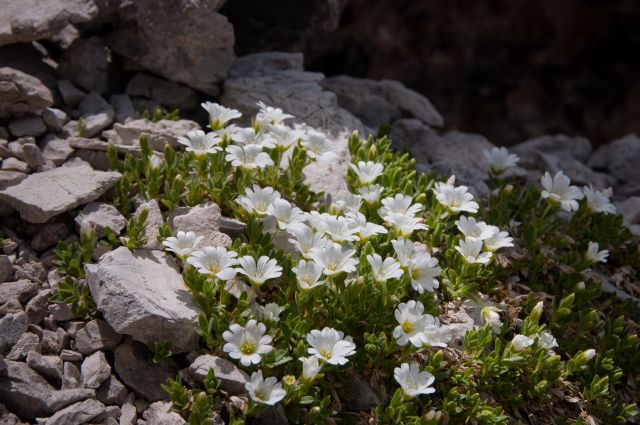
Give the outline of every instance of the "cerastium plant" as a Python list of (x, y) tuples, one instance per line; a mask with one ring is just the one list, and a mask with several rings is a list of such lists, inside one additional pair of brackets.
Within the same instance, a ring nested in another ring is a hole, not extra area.
[[(202, 387), (191, 387), (179, 378), (165, 385), (175, 409), (193, 424), (211, 423), (214, 409), (223, 409), (231, 424), (244, 423), (272, 408), (281, 409), (292, 423), (387, 423), (410, 424), (469, 423), (497, 424), (526, 423), (532, 415), (540, 423), (625, 423), (636, 415), (638, 367), (637, 304), (602, 291), (602, 280), (637, 281), (638, 241), (626, 230), (609, 199), (611, 192), (575, 187), (563, 173), (543, 175), (540, 188), (508, 175), (519, 158), (500, 147), (487, 152), (489, 193), (483, 202), (451, 175), (445, 178), (417, 173), (410, 154), (394, 152), (387, 137), (360, 139), (356, 132), (347, 138), (351, 160), (341, 197), (328, 204), (304, 182), (304, 169), (315, 161), (336, 161), (335, 141), (317, 129), (290, 123), (291, 115), (261, 103), (251, 126), (243, 129), (229, 122), (240, 117), (240, 112), (209, 102), (202, 105), (210, 114), (209, 131), (193, 130), (177, 140), (184, 150), (166, 147), (161, 155), (152, 151), (144, 138), (140, 140), (141, 153), (120, 159), (113, 148), (109, 154), (114, 167), (124, 174), (115, 191), (115, 205), (126, 215), (132, 215), (135, 198), (158, 199), (165, 211), (213, 200), (239, 226), (232, 246), (202, 246), (200, 235), (178, 229), (172, 235), (164, 225), (160, 235), (166, 251), (180, 260), (184, 281), (202, 312), (197, 322), (203, 348), (232, 362), (249, 375), (244, 395), (229, 395), (221, 388), (211, 369)], [(90, 261), (81, 244), (59, 250), (61, 267), (71, 277), (82, 277), (75, 264)], [(366, 412), (352, 412), (356, 388), (375, 392), (380, 403)], [(144, 224), (139, 218), (129, 223), (133, 234), (119, 243), (138, 247)], [(165, 362), (172, 357), (170, 347), (155, 345), (156, 358)], [(460, 315), (470, 316), (476, 323), (460, 326)]]

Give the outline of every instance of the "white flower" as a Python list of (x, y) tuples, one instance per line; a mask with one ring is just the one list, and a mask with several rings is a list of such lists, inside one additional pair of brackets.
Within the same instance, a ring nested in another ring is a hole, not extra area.
[(358, 226), (354, 224), (354, 222), (344, 217), (327, 214), (322, 217), (324, 224), (324, 231), (329, 238), (335, 242), (350, 242), (358, 240), (358, 234), (359, 230)]
[(291, 269), (296, 276), (299, 288), (302, 290), (309, 290), (324, 283), (325, 282), (319, 280), (323, 271), (323, 266), (311, 261), (300, 260), (297, 266)]
[(473, 238), (482, 240), (487, 239), (493, 235), (493, 228), (489, 226), (484, 222), (477, 222), (475, 218), (471, 217), (461, 216), (459, 220), (455, 221), (456, 226), (465, 237), (467, 239)]
[(306, 339), (310, 346), (308, 353), (332, 365), (345, 365), (348, 361), (347, 357), (354, 354), (356, 347), (350, 336), (345, 337), (343, 332), (327, 327), (321, 330), (313, 330), (307, 335)]
[(397, 256), (398, 260), (403, 267), (408, 267), (410, 261), (413, 257), (414, 251), (414, 241), (400, 237), (396, 240), (391, 241), (392, 245)]
[(237, 272), (245, 275), (251, 283), (257, 286), (261, 286), (267, 280), (279, 277), (282, 275), (282, 267), (277, 265), (277, 261), (266, 256), (261, 256), (256, 263), (255, 257), (249, 256), (244, 256), (237, 261), (241, 268), (236, 268)]
[(302, 363), (302, 367), (303, 369), (301, 377), (303, 381), (312, 382), (319, 373), (321, 368), (318, 357), (314, 356), (310, 356), (308, 357), (300, 357), (299, 359)]
[(424, 313), (424, 306), (420, 301), (410, 300), (406, 303), (400, 303), (395, 311), (395, 317), (399, 325), (393, 330), (393, 335), (399, 345), (404, 346), (410, 343), (416, 347), (422, 347), (426, 340), (425, 332), (428, 328), (436, 325), (436, 319), (432, 316)]
[(535, 316), (539, 318), (541, 315), (543, 311), (543, 305), (544, 305), (543, 301), (539, 301), (534, 307), (532, 310), (532, 312)]
[(279, 316), (285, 309), (285, 307), (281, 307), (276, 303), (269, 303), (264, 306), (260, 306), (261, 319), (265, 321), (274, 322), (279, 321)]
[(441, 326), (440, 322), (437, 318), (433, 318), (434, 323), (426, 328), (424, 331), (424, 341), (427, 346), (438, 347), (446, 347), (450, 341), (452, 337), (448, 330)]
[(222, 139), (226, 138), (230, 140), (233, 135), (237, 130), (238, 132), (238, 127), (233, 124), (231, 124), (224, 127), (214, 130), (218, 136)]
[(370, 161), (365, 162), (361, 161), (356, 164), (350, 164), (351, 168), (357, 176), (360, 185), (364, 186), (372, 184), (376, 179), (378, 177), (383, 174), (384, 170), (383, 164)]
[(541, 183), (544, 189), (541, 194), (543, 199), (547, 199), (553, 202), (560, 203), (562, 209), (569, 212), (572, 211), (576, 211), (579, 209), (579, 205), (577, 201), (583, 198), (583, 194), (578, 187), (570, 185), (570, 179), (559, 170), (553, 178), (552, 178), (548, 171), (541, 177)]
[(155, 170), (159, 169), (162, 165), (164, 161), (163, 162), (163, 157), (157, 154), (158, 153), (153, 153), (149, 159), (149, 164), (151, 168)]
[(236, 273), (234, 266), (238, 264), (237, 253), (233, 251), (228, 251), (223, 247), (215, 247), (207, 246), (201, 250), (193, 252), (186, 262), (198, 269), (201, 274), (208, 274), (225, 281), (234, 277)]
[(303, 136), (305, 132), (299, 129), (293, 129), (285, 125), (281, 124), (275, 124), (269, 126), (269, 131), (276, 144), (281, 148), (285, 150), (291, 146), (296, 145)]
[(544, 331), (537, 335), (538, 343), (541, 347), (550, 350), (558, 346), (557, 340), (555, 338), (550, 332)]
[(440, 274), (442, 270), (438, 265), (438, 260), (430, 256), (430, 254), (425, 252), (412, 259), (408, 263), (408, 273), (411, 280), (412, 288), (421, 294), (425, 291), (432, 292), (439, 287), (439, 282), (437, 278)]
[(588, 249), (586, 253), (586, 259), (593, 263), (601, 262), (606, 263), (609, 255), (609, 251), (605, 250), (599, 251), (599, 244), (596, 242), (592, 242), (590, 241), (588, 245)]
[(483, 245), (483, 241), (478, 239), (472, 239), (468, 240), (460, 240), (458, 245), (454, 247), (463, 257), (467, 263), (487, 264), (490, 260), (492, 256), (492, 252), (482, 252)]
[(270, 344), (272, 341), (272, 336), (266, 335), (266, 326), (262, 323), (258, 323), (256, 320), (252, 319), (247, 322), (246, 327), (234, 323), (230, 325), (229, 330), (223, 332), (223, 338), (226, 342), (223, 347), (223, 351), (228, 354), (233, 359), (239, 359), (242, 366), (247, 366), (260, 363), (261, 359), (261, 355), (271, 352), (273, 348)]
[(252, 373), (250, 382), (245, 383), (245, 388), (250, 398), (255, 401), (263, 404), (274, 405), (286, 397), (286, 391), (282, 388), (282, 384), (278, 382), (275, 377), (269, 377), (263, 380), (263, 375), (261, 370)]
[(374, 253), (373, 255), (367, 255), (366, 257), (371, 267), (374, 278), (377, 282), (385, 282), (389, 279), (393, 279), (401, 277), (403, 274), (400, 263), (391, 257), (388, 257), (383, 260), (379, 254)]
[(454, 213), (463, 212), (477, 213), (479, 206), (477, 202), (473, 201), (473, 195), (468, 192), (468, 188), (465, 186), (456, 187), (448, 183), (440, 183), (435, 185), (433, 190), (439, 203), (447, 208)]
[(492, 325), (493, 332), (498, 333), (502, 325), (500, 320), (499, 309), (495, 307), (491, 306), (487, 306), (481, 309), (481, 318), (483, 323)]
[(395, 379), (401, 387), (404, 394), (410, 398), (413, 398), (422, 394), (430, 394), (435, 392), (435, 389), (431, 386), (435, 380), (434, 376), (430, 372), (426, 371), (420, 372), (419, 364), (413, 363), (412, 364), (404, 363), (394, 369), (394, 377)]
[(267, 153), (262, 151), (261, 147), (257, 145), (249, 145), (245, 146), (229, 145), (226, 149), (226, 155), (225, 157), (226, 161), (231, 162), (231, 165), (235, 167), (240, 167), (246, 170), (250, 170), (274, 165), (273, 161)]
[(374, 184), (358, 188), (358, 192), (362, 197), (368, 204), (374, 204), (379, 200), (384, 189), (385, 188), (378, 184)]
[(303, 137), (301, 142), (302, 146), (306, 148), (308, 156), (313, 159), (323, 160), (327, 162), (334, 161), (337, 157), (337, 155), (334, 151), (333, 143), (328, 139), (324, 133), (313, 130), (309, 130)]
[(534, 339), (524, 335), (520, 334), (514, 336), (511, 342), (511, 344), (516, 352), (518, 352), (530, 346), (534, 343)]
[(422, 218), (414, 217), (396, 213), (391, 213), (386, 215), (384, 219), (386, 224), (392, 227), (402, 236), (406, 237), (410, 237), (414, 231), (419, 230), (427, 230), (428, 228), (426, 224), (421, 223), (423, 219)]
[(606, 214), (615, 214), (616, 210), (615, 206), (611, 203), (609, 199), (613, 193), (610, 187), (604, 191), (597, 191), (590, 186), (582, 188), (587, 201), (587, 205), (589, 209), (595, 212), (600, 212)]
[(217, 134), (213, 132), (206, 134), (201, 130), (192, 130), (188, 132), (186, 136), (182, 136), (177, 139), (177, 142), (186, 146), (186, 151), (192, 152), (199, 156), (220, 151), (223, 149), (218, 145), (221, 141)]
[(326, 242), (322, 232), (314, 232), (311, 227), (304, 225), (298, 225), (291, 230), (295, 238), (288, 240), (293, 244), (303, 257), (307, 259), (311, 258), (311, 253), (314, 248), (322, 248)]
[(246, 128), (241, 128), (236, 130), (231, 136), (232, 140), (240, 145), (245, 146), (254, 145), (269, 149), (276, 147), (276, 141), (269, 134), (262, 130), (257, 131), (250, 127)]
[(410, 196), (402, 194), (398, 194), (393, 197), (384, 198), (381, 202), (382, 206), (378, 211), (379, 216), (386, 219), (386, 217), (394, 214), (403, 215), (409, 217), (413, 217), (421, 211), (423, 207), (423, 204), (417, 203), (412, 205), (413, 200)]
[(386, 228), (380, 225), (366, 221), (365, 215), (361, 213), (350, 213), (352, 212), (346, 214), (347, 218), (358, 228), (358, 233), (360, 240), (365, 240), (376, 235), (380, 234), (384, 234), (388, 233)]
[(261, 126), (265, 126), (275, 124), (281, 124), (285, 120), (293, 117), (293, 115), (288, 114), (284, 113), (282, 109), (273, 107), (267, 105), (260, 100), (257, 104), (259, 111), (256, 116), (256, 123)]
[(283, 199), (277, 199), (267, 208), (267, 213), (275, 218), (279, 229), (282, 230), (290, 230), (298, 224), (304, 222), (306, 217), (302, 210)]
[(269, 206), (281, 197), (280, 193), (271, 187), (262, 188), (254, 184), (252, 189), (246, 187), (245, 196), (238, 197), (236, 201), (246, 212), (255, 214), (262, 217), (268, 213)]
[(239, 118), (243, 115), (237, 110), (225, 107), (216, 103), (206, 101), (200, 105), (208, 112), (210, 124), (209, 127), (215, 130), (222, 128), (229, 121), (233, 119)]
[(317, 263), (323, 267), (323, 272), (325, 275), (330, 277), (343, 272), (349, 273), (355, 271), (358, 260), (354, 259), (355, 250), (351, 249), (344, 250), (340, 244), (328, 241), (320, 248), (315, 248), (311, 250), (310, 257)]
[(492, 149), (484, 151), (484, 157), (488, 160), (491, 171), (496, 174), (499, 174), (503, 172), (508, 168), (515, 166), (519, 160), (518, 156), (514, 154), (510, 154), (506, 148), (502, 147), (493, 147)]
[(488, 227), (492, 233), (490, 237), (484, 240), (484, 245), (486, 250), (491, 251), (495, 251), (501, 248), (510, 247), (514, 246), (513, 242), (513, 238), (509, 236), (509, 233), (505, 231), (501, 231), (497, 226), (488, 226)]
[(306, 214), (306, 221), (313, 231), (320, 232), (324, 234), (325, 224), (325, 217), (331, 215), (327, 213), (320, 213), (316, 211), (312, 211)]
[(355, 213), (359, 212), (362, 204), (362, 196), (350, 193), (340, 199), (336, 201), (336, 206), (338, 209), (347, 213)]
[(587, 361), (592, 359), (596, 355), (596, 351), (593, 349), (588, 349), (587, 351), (586, 349), (583, 353)]
[(176, 237), (169, 237), (162, 242), (166, 250), (172, 252), (181, 257), (185, 257), (189, 255), (194, 251), (195, 251), (198, 245), (203, 238), (203, 236), (198, 236), (193, 232), (178, 231)]

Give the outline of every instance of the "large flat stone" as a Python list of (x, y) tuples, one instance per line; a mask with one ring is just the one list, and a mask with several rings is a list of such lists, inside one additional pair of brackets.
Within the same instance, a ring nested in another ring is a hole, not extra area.
[(95, 170), (88, 166), (84, 165), (75, 167), (63, 167), (31, 175), (17, 184), (1, 191), (0, 198), (18, 211), (23, 219), (32, 223), (43, 223), (57, 215), (94, 200), (103, 195), (122, 176), (117, 172), (104, 172)]
[(171, 341), (174, 353), (188, 351), (197, 346), (198, 336), (195, 330), (197, 317), (200, 312), (183, 282), (182, 277), (172, 258), (160, 251), (142, 250), (131, 251), (125, 247), (121, 247), (104, 255), (99, 263), (86, 266), (87, 282), (98, 309), (104, 316), (106, 321), (119, 333), (130, 335), (135, 339), (145, 343)]

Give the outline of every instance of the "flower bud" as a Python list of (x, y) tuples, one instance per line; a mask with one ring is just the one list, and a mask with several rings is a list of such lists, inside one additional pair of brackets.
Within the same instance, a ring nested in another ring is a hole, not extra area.
[(579, 290), (584, 290), (586, 286), (584, 281), (582, 281), (577, 283), (576, 288)]
[(592, 359), (595, 356), (596, 352), (594, 349), (589, 349), (585, 351), (584, 350), (584, 354), (587, 360), (588, 361)]
[(535, 305), (530, 314), (530, 318), (535, 321), (537, 322), (540, 318), (543, 310), (543, 302), (541, 301)]
[(491, 306), (485, 306), (481, 311), (481, 318), (484, 324), (491, 324), (495, 333), (500, 329), (501, 325), (500, 317), (498, 308)]
[(513, 340), (512, 340), (511, 344), (515, 351), (518, 352), (530, 346), (534, 343), (534, 339), (531, 338), (527, 336), (519, 334), (519, 335), (514, 336)]

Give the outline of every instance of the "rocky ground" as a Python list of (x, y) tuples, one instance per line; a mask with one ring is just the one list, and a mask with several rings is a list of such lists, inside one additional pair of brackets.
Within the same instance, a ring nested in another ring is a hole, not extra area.
[[(488, 170), (482, 152), (493, 144), (481, 135), (448, 130), (445, 121), (428, 99), (395, 81), (374, 81), (344, 76), (325, 78), (322, 74), (304, 71), (302, 54), (270, 52), (234, 57), (234, 28), (218, 10), (222, 2), (120, 2), (113, 0), (26, 0), (22, 2), (0, 1), (0, 183), (0, 230), (3, 236), (0, 280), (0, 423), (91, 424), (182, 424), (184, 420), (171, 411), (161, 384), (179, 374), (187, 381), (202, 381), (210, 366), (230, 394), (242, 393), (248, 376), (229, 361), (196, 351), (198, 338), (193, 324), (198, 312), (187, 294), (176, 266), (155, 241), (162, 223), (206, 236), (210, 245), (228, 246), (237, 231), (214, 204), (205, 204), (164, 216), (156, 202), (138, 206), (147, 209), (148, 248), (133, 253), (125, 247), (106, 253), (87, 269), (87, 283), (102, 318), (85, 322), (66, 305), (49, 301), (62, 280), (55, 268), (53, 250), (58, 242), (76, 240), (80, 223), (89, 221), (98, 232), (108, 228), (118, 236), (128, 222), (110, 203), (111, 189), (121, 175), (108, 169), (107, 147), (112, 143), (121, 154), (139, 151), (138, 138), (146, 135), (152, 148), (160, 152), (166, 144), (177, 147), (176, 138), (204, 124), (207, 116), (199, 107), (200, 101), (214, 99), (249, 116), (255, 114), (257, 100), (279, 107), (300, 121), (335, 134), (340, 161), (308, 173), (314, 187), (336, 197), (342, 189), (332, 176), (345, 172), (348, 159), (343, 132), (357, 130), (365, 134), (386, 128), (396, 146), (414, 153), (421, 171), (455, 175), (460, 183), (469, 185), (480, 197), (489, 190), (483, 181)], [(563, 170), (578, 185), (592, 184), (598, 189), (612, 187), (616, 206), (633, 232), (640, 235), (640, 138), (633, 133), (594, 150), (588, 139), (546, 134), (512, 147), (522, 160), (514, 173), (524, 180), (538, 181), (543, 172)], [(169, 336), (175, 340), (174, 352), (185, 353), (185, 364), (170, 366), (156, 364), (145, 344)], [(150, 120), (141, 116), (157, 107), (166, 112), (178, 108), (183, 119)], [(609, 285), (623, 297), (638, 297), (639, 293)], [(474, 325), (470, 315), (452, 320), (462, 327)]]

